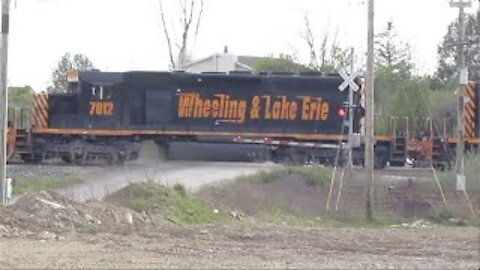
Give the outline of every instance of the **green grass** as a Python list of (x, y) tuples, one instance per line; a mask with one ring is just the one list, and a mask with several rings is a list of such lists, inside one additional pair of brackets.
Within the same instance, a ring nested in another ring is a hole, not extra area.
[(219, 222), (226, 219), (227, 215), (224, 213), (216, 213), (203, 201), (188, 194), (182, 185), (176, 184), (172, 189), (152, 182), (146, 183), (134, 184), (119, 193), (115, 193), (109, 196), (106, 200), (113, 200), (119, 202), (128, 208), (138, 212), (146, 212), (154, 214), (161, 214), (177, 222), (191, 224), (202, 224)]
[(23, 194), (27, 192), (32, 192), (46, 190), (51, 190), (59, 188), (63, 188), (69, 186), (83, 182), (82, 180), (74, 176), (57, 177), (53, 177), (37, 178), (32, 178), (27, 181), (23, 181), (19, 183), (13, 183), (13, 195), (19, 195)]
[(307, 184), (311, 186), (319, 186), (323, 187), (328, 185), (330, 181), (331, 175), (331, 168), (307, 167), (309, 168), (301, 167), (294, 167), (288, 168), (275, 170), (267, 172), (263, 171), (256, 174), (248, 176), (242, 176), (237, 179), (239, 181), (245, 180), (267, 184), (272, 183), (285, 177), (292, 176), (298, 176), (302, 178), (305, 182)]
[[(468, 192), (480, 192), (480, 166), (477, 164), (480, 164), (480, 155), (468, 154), (465, 159), (465, 165), (466, 187)], [(449, 171), (438, 172), (439, 181), (441, 182), (442, 186), (451, 189), (455, 188), (456, 175), (454, 169)]]
[(357, 218), (345, 220), (340, 220), (332, 218), (318, 217), (314, 217), (293, 212), (275, 206), (271, 206), (260, 216), (257, 218), (264, 222), (276, 224), (284, 224), (290, 226), (319, 227), (342, 228), (380, 228), (400, 224), (401, 222), (395, 219), (385, 219), (387, 218), (370, 220), (362, 218)]

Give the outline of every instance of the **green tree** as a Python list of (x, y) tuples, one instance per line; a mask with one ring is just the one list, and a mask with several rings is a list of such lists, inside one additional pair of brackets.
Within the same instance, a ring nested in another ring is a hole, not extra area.
[(69, 71), (75, 70), (78, 71), (89, 70), (94, 68), (94, 66), (90, 59), (86, 56), (82, 54), (74, 54), (72, 57), (72, 53), (65, 53), (61, 58), (56, 67), (52, 73), (52, 83), (47, 89), (48, 92), (65, 92), (67, 88), (67, 83), (65, 75)]
[(414, 65), (411, 58), (410, 47), (407, 43), (402, 42), (394, 26), (393, 22), (389, 21), (384, 30), (377, 35), (375, 41), (376, 45), (375, 66), (376, 71), (375, 88), (375, 94), (377, 114), (385, 116), (406, 116), (402, 106), (412, 112), (421, 110), (422, 104), (407, 103), (412, 106), (405, 106), (405, 99), (419, 93), (418, 92), (423, 86), (423, 80), (414, 76)]
[(16, 87), (9, 87), (8, 90), (8, 99), (9, 107), (16, 108), (31, 108), (31, 107), (33, 100), (34, 92), (33, 88), (27, 85), (26, 86)]
[(408, 44), (401, 41), (395, 29), (393, 22), (390, 21), (382, 32), (377, 35), (375, 41), (377, 49), (376, 50), (376, 69), (382, 71), (379, 73), (391, 73), (401, 78), (409, 78), (413, 75), (414, 66), (411, 57), (410, 47)]
[(254, 69), (258, 72), (266, 71), (271, 72), (291, 72), (295, 73), (313, 71), (308, 67), (298, 63), (298, 60), (294, 56), (286, 54), (280, 54), (279, 58), (275, 57), (264, 57), (259, 60), (255, 63)]
[[(458, 26), (459, 24), (458, 19), (449, 25), (447, 32), (438, 48), (438, 65), (437, 70), (434, 76), (434, 84), (436, 87), (448, 84), (454, 82), (457, 72), (457, 63), (458, 53), (457, 49), (458, 33)], [(470, 79), (476, 80), (480, 78), (480, 10), (475, 14), (468, 14), (466, 21), (465, 46), (466, 56), (466, 63), (469, 69)]]

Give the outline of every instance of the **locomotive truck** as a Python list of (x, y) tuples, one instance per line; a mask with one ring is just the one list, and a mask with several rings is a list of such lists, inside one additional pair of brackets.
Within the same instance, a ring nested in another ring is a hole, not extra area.
[[(331, 164), (346, 151), (348, 129), (352, 128), (357, 138), (363, 133), (364, 111), (362, 106), (363, 90), (354, 95), (354, 104), (348, 104), (348, 93), (339, 91), (338, 87), (344, 80), (337, 74), (304, 73), (300, 74), (278, 73), (263, 73), (255, 74), (243, 72), (193, 74), (181, 72), (126, 72), (74, 71), (67, 74), (68, 87), (64, 93), (42, 93), (35, 96), (32, 114), (32, 123), (28, 126), (20, 126), (13, 119), (10, 124), (7, 139), (8, 157), (19, 156), (24, 162), (38, 162), (52, 158), (61, 158), (64, 162), (81, 164), (93, 160), (104, 160), (110, 163), (120, 163), (138, 158), (142, 141), (151, 140), (166, 150), (172, 141), (244, 144), (259, 144), (269, 148), (269, 159), (282, 162), (304, 162), (308, 160)], [(375, 163), (378, 168), (388, 165), (403, 165), (409, 156), (436, 166), (446, 166), (452, 162), (449, 153), (455, 145), (457, 139), (447, 136), (447, 121), (442, 128), (435, 127), (432, 120), (426, 119), (425, 134), (420, 140), (409, 129), (411, 119), (392, 119), (388, 134), (376, 135), (375, 154)], [(466, 120), (467, 149), (476, 148), (479, 142), (478, 115), (478, 84), (470, 84), (468, 92), (473, 95), (467, 104), (467, 114), (472, 116)], [(355, 163), (363, 163), (363, 143), (359, 139), (353, 150)], [(353, 127), (348, 126), (348, 109), (354, 110)], [(361, 79), (356, 79), (357, 85), (362, 86)]]

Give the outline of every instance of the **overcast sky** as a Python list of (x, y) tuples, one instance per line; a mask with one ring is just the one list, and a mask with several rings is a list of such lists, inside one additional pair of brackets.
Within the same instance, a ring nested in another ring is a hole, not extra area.
[[(86, 54), (100, 70), (108, 71), (145, 70), (165, 70), (168, 66), (168, 55), (159, 16), (158, 0), (12, 0), (9, 64), (9, 85), (31, 85), (38, 91), (45, 89), (49, 82), (51, 72), (62, 54), (68, 52)], [(319, 37), (327, 33), (331, 36), (336, 34), (342, 46), (354, 46), (363, 59), (366, 46), (366, 0), (205, 0), (205, 10), (200, 32), (193, 53), (194, 58), (201, 58), (217, 52), (222, 52), (224, 46), (228, 45), (230, 52), (240, 55), (265, 56), (270, 54), (295, 53), (304, 58), (306, 49), (301, 37), (304, 24), (303, 18), (306, 13), (310, 16), (314, 33)], [(449, 7), (449, 0), (376, 0), (376, 33), (385, 28), (386, 22), (392, 19), (402, 40), (411, 44), (415, 61), (420, 72), (432, 72), (436, 64), (436, 48), (446, 31), (448, 25), (457, 16), (458, 11)], [(470, 12), (478, 8), (476, 1)]]

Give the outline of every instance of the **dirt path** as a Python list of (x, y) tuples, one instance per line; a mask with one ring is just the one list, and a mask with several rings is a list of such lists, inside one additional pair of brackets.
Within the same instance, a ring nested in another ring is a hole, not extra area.
[(167, 228), (146, 236), (132, 235), (83, 235), (73, 234), (57, 237), (55, 239), (3, 238), (0, 244), (0, 266), (7, 268), (176, 268), (273, 268), (360, 269), (476, 269), (480, 268), (479, 245), (479, 231), (475, 228), (464, 228), (438, 227), (414, 229), (383, 228), (379, 229), (315, 228), (289, 228), (281, 226), (268, 226), (239, 225), (227, 227)]
[(190, 162), (174, 161), (162, 161), (160, 162), (141, 162), (121, 167), (107, 167), (102, 171), (94, 170), (88, 174), (83, 174), (84, 183), (79, 184), (57, 190), (61, 194), (77, 201), (100, 200), (105, 196), (114, 192), (132, 183), (151, 181), (167, 185), (173, 185), (176, 183), (181, 183), (188, 189), (194, 191), (204, 185), (226, 180), (233, 179), (238, 176), (252, 174), (262, 170), (268, 170), (279, 166), (268, 163), (259, 163), (219, 162), (208, 162), (194, 161)]

